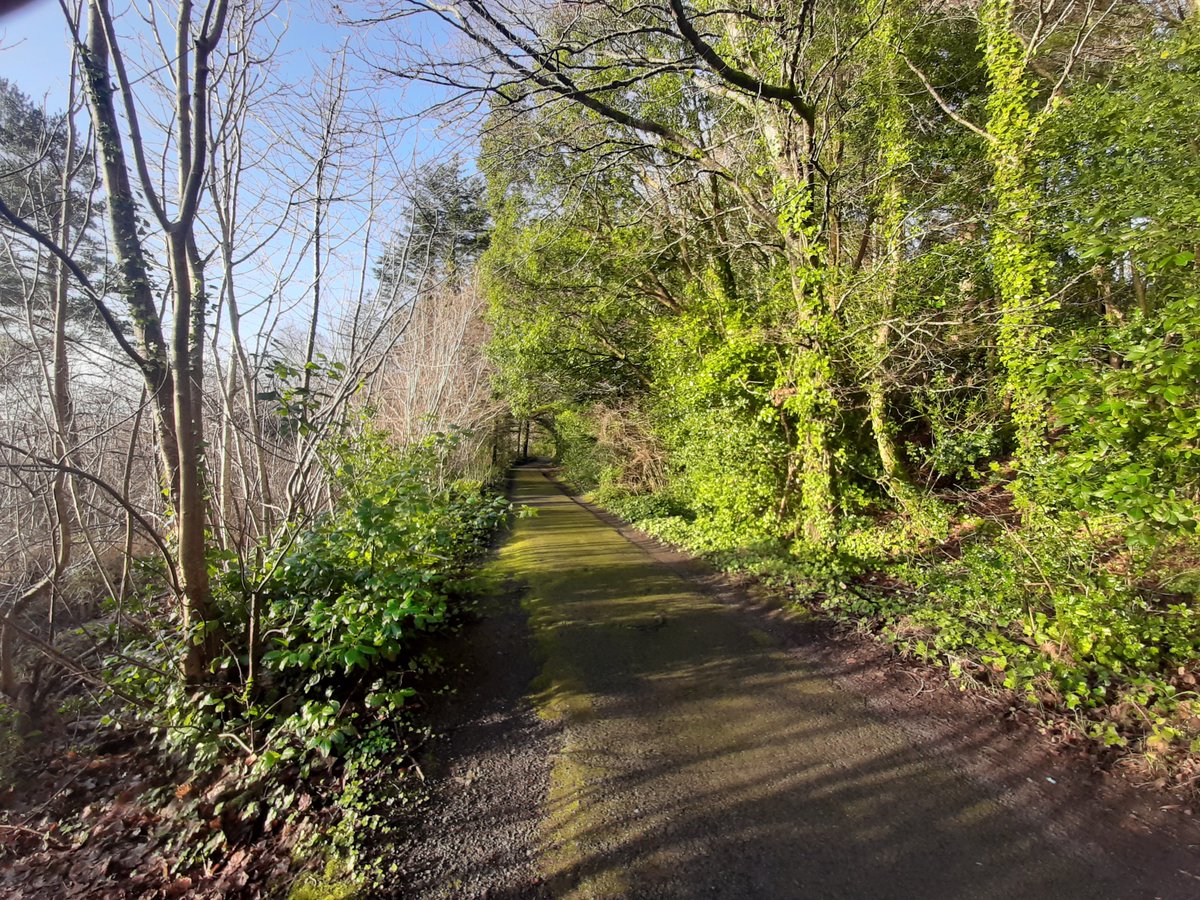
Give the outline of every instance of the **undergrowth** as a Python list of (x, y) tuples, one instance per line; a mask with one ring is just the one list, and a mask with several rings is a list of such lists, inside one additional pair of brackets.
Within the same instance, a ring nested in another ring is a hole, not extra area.
[(169, 665), (170, 641), (139, 633), (110, 661), (112, 689), (137, 703), (105, 722), (113, 727), (150, 729), (180, 775), (177, 783), (159, 788), (156, 801), (167, 813), (179, 872), (202, 867), (234, 847), (275, 838), (302, 869), (309, 860), (329, 860), (341, 874), (336, 883), (365, 889), (389, 875), (376, 865), (374, 849), (423, 794), (415, 754), (429, 733), (416, 710), (446, 681), (438, 657), (428, 648), (431, 637), (454, 627), (471, 607), (475, 583), (474, 564), (508, 511), (508, 502), (482, 482), (458, 479), (448, 465), (457, 437), (438, 435), (420, 445), (397, 450), (370, 428), (325, 450), (325, 458), (340, 495), (331, 511), (296, 526), (283, 538), (236, 559), (217, 588), (229, 647), (254, 648), (216, 660), (209, 685), (201, 689), (186, 686)]

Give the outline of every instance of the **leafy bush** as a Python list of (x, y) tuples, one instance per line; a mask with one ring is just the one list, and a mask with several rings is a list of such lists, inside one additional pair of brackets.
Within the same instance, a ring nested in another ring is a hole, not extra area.
[(361, 474), (353, 463), (343, 459), (338, 475), (345, 491), (337, 510), (297, 537), (286, 554), (276, 561), (266, 586), (267, 602), (263, 625), (270, 642), (262, 662), (302, 689), (395, 662), (414, 640), (446, 620), (452, 598), (464, 590), (468, 562), (479, 553), (508, 506), (502, 499), (486, 496), (476, 482), (442, 482), (438, 469), (439, 458), (450, 443), (438, 436), (415, 450), (396, 455), (393, 465)]
[(456, 480), (451, 466), (457, 437), (437, 434), (419, 445), (396, 450), (370, 426), (359, 436), (326, 448), (325, 461), (341, 493), (332, 510), (299, 527), (278, 544), (263, 548), (256, 564), (234, 565), (216, 586), (231, 646), (248, 647), (251, 626), (259, 636), (257, 660), (244, 653), (218, 660), (207, 690), (189, 690), (168, 663), (175, 647), (169, 642), (138, 638), (114, 662), (114, 689), (143, 703), (145, 715), (196, 780), (215, 781), (209, 789), (171, 800), (175, 806), (196, 811), (179, 830), (178, 841), (198, 862), (225, 838), (205, 826), (211, 811), (270, 823), (300, 815), (322, 782), (296, 782), (340, 765), (341, 787), (324, 801), (336, 807), (342, 853), (352, 855), (364, 836), (385, 825), (378, 811), (384, 790), (389, 808), (404, 801), (408, 752), (425, 732), (403, 709), (414, 694), (414, 676), (434, 676), (440, 666), (427, 640), (466, 607), (473, 586), (472, 565), (507, 512), (510, 504), (477, 481)]
[(1200, 750), (1200, 735), (1194, 730), (1196, 699), (1188, 674), (1200, 661), (1200, 631), (1194, 601), (1166, 598), (1140, 588), (1133, 572), (1109, 572), (1097, 563), (1093, 545), (1052, 520), (1042, 519), (1021, 529), (979, 530), (965, 545), (959, 558), (931, 561), (918, 556), (888, 569), (891, 582), (905, 587), (833, 591), (824, 603), (836, 615), (870, 621), (905, 652), (937, 664), (950, 666), (953, 673), (1000, 685), (1024, 695), (1031, 704), (1080, 714), (1092, 734), (1112, 744), (1145, 737), (1149, 747)]
[(632, 493), (611, 485), (605, 485), (593, 493), (592, 498), (595, 502), (612, 511), (627, 521), (636, 523), (641, 521), (677, 515), (683, 513), (680, 507), (667, 492), (649, 493)]
[(998, 422), (995, 399), (989, 391), (959, 386), (948, 375), (938, 374), (914, 398), (914, 404), (928, 424), (930, 435), (930, 447), (923, 447), (911, 442), (908, 447), (909, 456), (935, 473), (958, 480), (975, 473), (980, 462), (996, 456), (1003, 447), (1003, 428)]
[(695, 543), (708, 549), (729, 548), (776, 538), (795, 524), (781, 502), (788, 476), (791, 452), (781, 405), (797, 391), (776, 385), (785, 379), (780, 360), (765, 331), (715, 289), (705, 293), (693, 313), (662, 325), (657, 363), (660, 381), (654, 416), (669, 454), (670, 487), (674, 495), (684, 500), (694, 519), (689, 528)]
[(1127, 534), (1140, 543), (1153, 543), (1155, 527), (1196, 531), (1200, 502), (1200, 405), (1196, 401), (1196, 385), (1200, 383), (1200, 296), (1175, 301), (1151, 318), (1139, 317), (1124, 326), (1080, 332), (1064, 344), (1043, 369), (1055, 398), (1054, 411), (1064, 431), (1055, 448), (1058, 452), (1042, 474), (1047, 504), (1077, 508), (1099, 516), (1117, 516), (1128, 523)]
[(1194, 17), (1176, 29), (1156, 36), (1118, 68), (1110, 82), (1088, 86), (1055, 116), (1040, 139), (1048, 152), (1047, 186), (1054, 191), (1059, 233), (1072, 251), (1061, 254), (1082, 280), (1100, 285), (1105, 315), (1096, 318), (1094, 300), (1074, 313), (1087, 320), (1061, 337), (1042, 368), (1060, 435), (1045, 466), (1043, 502), (1113, 521), (1142, 546), (1156, 543), (1155, 529), (1195, 531), (1200, 507), (1200, 412), (1195, 391), (1200, 380), (1200, 154), (1180, 135), (1194, 132), (1193, 98), (1200, 89), (1200, 30)]
[(604, 471), (611, 464), (610, 453), (598, 441), (593, 423), (580, 411), (568, 408), (559, 412), (555, 420), (555, 426), (562, 477), (579, 490), (585, 492), (593, 490), (600, 485)]

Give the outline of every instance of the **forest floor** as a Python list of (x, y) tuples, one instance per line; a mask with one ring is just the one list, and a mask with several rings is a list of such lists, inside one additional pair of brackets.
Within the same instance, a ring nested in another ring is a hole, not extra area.
[(1045, 729), (1002, 695), (960, 692), (941, 672), (899, 660), (880, 645), (789, 607), (758, 586), (722, 576), (569, 496), (542, 467), (517, 468), (513, 499), (537, 513), (517, 520), (494, 565), (514, 590), (491, 600), (461, 646), (468, 675), (440, 723), (446, 735), (425, 761), (433, 798), (426, 822), (399, 851), (397, 895), (429, 897), (654, 897), (1193, 898), (1200, 895), (1200, 826), (1178, 802), (1149, 786), (1136, 786)]

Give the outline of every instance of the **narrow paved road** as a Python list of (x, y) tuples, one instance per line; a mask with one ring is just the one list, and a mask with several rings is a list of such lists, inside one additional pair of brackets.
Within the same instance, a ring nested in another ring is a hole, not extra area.
[(1086, 858), (1024, 815), (1002, 805), (947, 763), (946, 755), (870, 715), (859, 699), (805, 668), (735, 610), (703, 595), (565, 494), (537, 468), (519, 468), (514, 499), (538, 512), (517, 522), (500, 555), (500, 566), (526, 586), (528, 610), (544, 668), (532, 689), (541, 715), (560, 720), (563, 741), (553, 762), (538, 863), (552, 895), (566, 897), (890, 898), (1084, 898), (1157, 896), (1144, 879), (1112, 860)]

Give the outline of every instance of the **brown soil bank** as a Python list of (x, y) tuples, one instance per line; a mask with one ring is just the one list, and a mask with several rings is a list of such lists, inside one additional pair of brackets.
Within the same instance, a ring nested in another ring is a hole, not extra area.
[(500, 555), (499, 566), (527, 587), (526, 602), (544, 670), (532, 687), (537, 708), (561, 728), (535, 858), (545, 880), (539, 891), (562, 897), (1044, 898), (1192, 898), (1200, 896), (1200, 858), (1190, 836), (1165, 848), (1161, 836), (1126, 834), (1119, 842), (1087, 833), (1110, 827), (1081, 810), (1072, 827), (1036, 804), (1004, 802), (1003, 789), (963, 773), (980, 768), (979, 759), (963, 760), (963, 743), (898, 727), (870, 711), (867, 703), (788, 651), (742, 612), (707, 595), (569, 497), (534, 467), (516, 473), (515, 500), (538, 511), (519, 521)]

